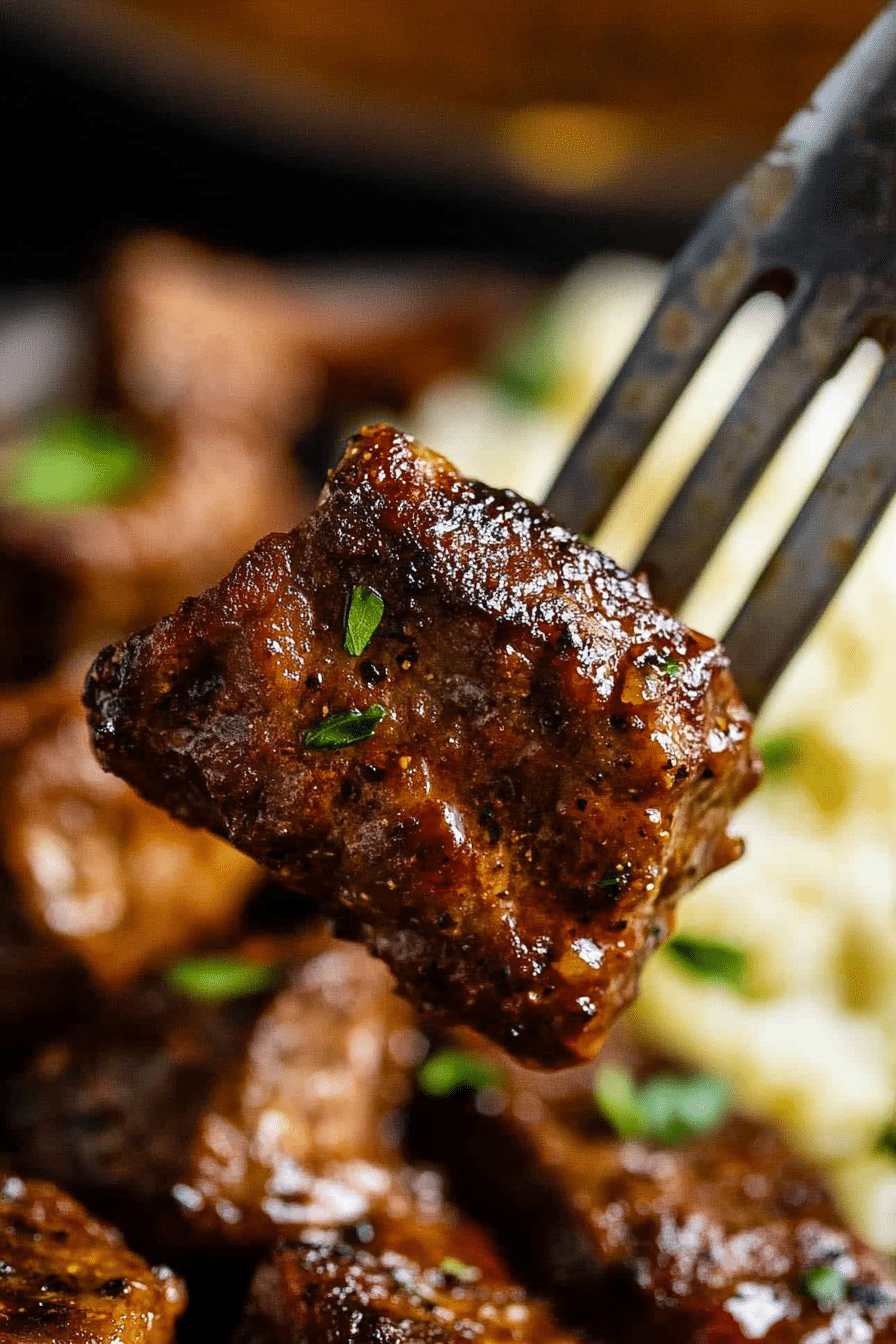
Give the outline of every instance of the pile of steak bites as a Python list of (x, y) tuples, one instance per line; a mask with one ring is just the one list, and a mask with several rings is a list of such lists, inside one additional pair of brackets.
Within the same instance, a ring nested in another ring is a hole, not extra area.
[[(850, 1344), (896, 1339), (896, 1283), (884, 1261), (847, 1230), (823, 1185), (765, 1127), (721, 1110), (684, 1133), (618, 1137), (594, 1100), (594, 1058), (687, 889), (739, 853), (726, 823), (758, 775), (749, 722), (719, 647), (653, 606), (647, 588), (522, 499), (463, 480), (444, 460), (384, 425), (355, 437), (313, 511), (290, 455), (296, 435), (347, 397), (408, 398), (431, 373), (474, 357), (520, 297), (512, 285), (431, 281), (414, 303), (371, 304), (342, 280), (338, 294), (165, 239), (139, 239), (114, 260), (104, 290), (95, 397), (137, 436), (155, 465), (130, 497), (70, 511), (0, 510), (0, 544), (13, 562), (0, 605), (16, 617), (0, 685), (2, 1126), (0, 1130), (0, 1340), (71, 1344), (349, 1344), (549, 1344), (643, 1340)], [(647, 1059), (616, 1030), (604, 1054), (635, 1088), (675, 1066)], [(77, 702), (87, 656), (107, 642), (87, 682), (88, 730)], [(200, 590), (269, 532), (215, 588)]]

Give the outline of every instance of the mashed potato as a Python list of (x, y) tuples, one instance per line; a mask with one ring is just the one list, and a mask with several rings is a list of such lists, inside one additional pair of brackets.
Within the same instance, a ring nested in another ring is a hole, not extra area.
[[(746, 954), (746, 976), (739, 992), (699, 979), (667, 952), (654, 957), (630, 1021), (643, 1038), (699, 1068), (711, 1069), (731, 1079), (744, 1108), (778, 1124), (802, 1153), (826, 1169), (854, 1226), (881, 1250), (896, 1251), (896, 1159), (881, 1142), (896, 1109), (896, 645), (896, 509), (891, 509), (843, 589), (761, 713), (758, 741), (786, 746), (779, 765), (739, 815), (748, 853), (740, 863), (704, 883), (680, 908), (679, 930), (733, 944)], [(542, 316), (557, 372), (536, 404), (520, 405), (491, 383), (470, 377), (433, 385), (416, 408), (409, 427), (468, 472), (541, 498), (579, 425), (646, 318), (661, 282), (661, 268), (643, 259), (599, 259), (573, 275)], [(864, 342), (844, 369), (819, 395), (764, 478), (684, 612), (687, 619), (718, 636), (818, 472), (881, 362), (877, 348)], [(631, 564), (669, 497), (781, 323), (781, 304), (765, 295), (745, 309), (714, 352), (698, 383), (667, 424), (648, 459), (598, 534), (596, 542), (622, 562)]]

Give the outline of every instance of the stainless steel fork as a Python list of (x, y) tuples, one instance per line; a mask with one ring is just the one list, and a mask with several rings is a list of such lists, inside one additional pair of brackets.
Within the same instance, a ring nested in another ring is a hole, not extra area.
[(888, 5), (782, 132), (772, 150), (718, 203), (672, 265), (657, 308), (624, 365), (588, 422), (548, 495), (547, 504), (570, 529), (592, 533), (705, 356), (737, 309), (756, 292), (775, 291), (787, 301), (785, 324), (670, 505), (635, 568), (646, 572), (658, 603), (674, 610), (683, 601), (780, 444), (823, 381), (834, 373), (864, 336), (874, 336), (886, 353), (881, 373), (810, 495), (724, 637), (738, 683), (750, 707), (757, 710), (782, 670), (814, 625), (860, 552), (896, 489), (896, 4)]

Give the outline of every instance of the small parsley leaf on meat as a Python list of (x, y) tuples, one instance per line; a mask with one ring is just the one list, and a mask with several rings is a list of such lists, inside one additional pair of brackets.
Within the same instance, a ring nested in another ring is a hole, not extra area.
[(628, 883), (631, 875), (631, 865), (627, 863), (618, 864), (615, 869), (608, 870), (597, 883), (598, 889), (606, 893), (614, 900), (618, 898)]
[(443, 1259), (438, 1267), (440, 1272), (443, 1276), (452, 1278), (462, 1283), (471, 1283), (481, 1279), (481, 1272), (477, 1267), (467, 1264), (455, 1257), (450, 1256)]
[(803, 1288), (822, 1307), (831, 1307), (844, 1300), (846, 1295), (847, 1283), (843, 1275), (831, 1266), (816, 1266), (806, 1273), (803, 1280)]
[(447, 1049), (431, 1054), (421, 1066), (417, 1073), (417, 1083), (421, 1090), (429, 1095), (437, 1097), (449, 1095), (463, 1088), (478, 1090), (488, 1087), (499, 1088), (503, 1079), (499, 1070), (483, 1057), (470, 1053)]
[(378, 705), (373, 705), (364, 710), (351, 709), (334, 713), (321, 720), (306, 732), (304, 739), (305, 747), (311, 749), (336, 749), (354, 744), (372, 736), (378, 724), (385, 714), (384, 708)]
[(384, 602), (377, 592), (362, 586), (354, 586), (348, 610), (344, 640), (344, 648), (351, 656), (360, 656), (364, 652), (381, 621), (384, 613)]
[(659, 1074), (637, 1086), (627, 1070), (619, 1066), (608, 1065), (598, 1070), (595, 1082), (595, 1103), (620, 1138), (642, 1138), (668, 1144), (677, 1144), (715, 1127), (728, 1113), (731, 1097), (730, 1088), (722, 1080), (706, 1075), (685, 1075)]
[(107, 504), (144, 479), (146, 472), (145, 456), (131, 439), (100, 418), (66, 412), (38, 425), (24, 444), (11, 455), (8, 473), (2, 489), (2, 502), (7, 506), (31, 509), (55, 509)]
[(644, 1132), (644, 1118), (639, 1104), (636, 1086), (628, 1070), (616, 1065), (605, 1065), (598, 1071), (595, 1081), (595, 1101), (598, 1108), (611, 1125), (619, 1138), (623, 1139), (641, 1137)]
[(172, 989), (189, 997), (208, 1002), (219, 1002), (269, 991), (277, 986), (281, 977), (280, 967), (247, 961), (232, 955), (186, 957), (174, 962), (166, 969), (166, 980)]

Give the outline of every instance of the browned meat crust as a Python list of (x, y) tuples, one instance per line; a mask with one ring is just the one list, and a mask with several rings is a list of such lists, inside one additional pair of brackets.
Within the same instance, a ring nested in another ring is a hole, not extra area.
[(103, 281), (102, 368), (105, 392), (131, 408), (152, 430), (188, 434), (203, 424), (231, 430), (274, 445), (286, 446), (314, 414), (322, 378), (310, 351), (304, 324), (299, 320), (300, 300), (275, 270), (244, 258), (223, 256), (168, 234), (144, 234), (131, 239), (115, 256)]
[[(7, 779), (0, 812), (0, 850), (18, 889), (18, 899), (37, 929), (77, 954), (100, 985), (113, 989), (201, 941), (231, 932), (247, 898), (263, 876), (255, 864), (215, 837), (183, 826), (98, 769), (91, 750), (76, 685), (58, 685), (58, 705), (38, 715), (26, 738), (6, 761)], [(46, 684), (35, 694), (46, 695)]]
[(417, 1171), (407, 1175), (418, 1186), (407, 1209), (396, 1209), (362, 1229), (364, 1240), (331, 1241), (315, 1246), (296, 1242), (280, 1244), (269, 1262), (258, 1268), (236, 1344), (335, 1344), (357, 1338), (368, 1344), (444, 1344), (473, 1340), (488, 1344), (571, 1344), (573, 1337), (559, 1330), (544, 1308), (511, 1279), (485, 1233), (442, 1203), (436, 1172)]
[(337, 943), (322, 932), (305, 934), (293, 952), (297, 964), (284, 988), (270, 1000), (257, 996), (214, 1006), (180, 996), (158, 984), (145, 984), (102, 1010), (67, 1036), (48, 1045), (7, 1085), (4, 1113), (18, 1168), (55, 1178), (121, 1225), (134, 1243), (168, 1255), (170, 1248), (270, 1245), (281, 1228), (327, 1226), (365, 1217), (385, 1199), (398, 1157), (402, 1109), (409, 1095), (408, 1073), (421, 1047), (406, 1004), (392, 993), (389, 972), (358, 946)]
[(0, 1176), (0, 1341), (7, 1344), (171, 1344), (176, 1321), (187, 1301), (182, 1281), (166, 1267), (153, 1268), (123, 1245), (120, 1234), (112, 1227), (91, 1217), (83, 1207), (52, 1185), (39, 1181), (23, 1181), (13, 1176)]
[[(383, 425), (353, 438), (314, 515), (290, 534), (267, 537), (218, 585), (159, 624), (100, 654), (88, 679), (85, 700), (100, 762), (177, 816), (223, 835), (297, 889), (314, 891), (337, 917), (340, 932), (363, 940), (392, 967), (400, 987), (421, 1009), (475, 1026), (525, 1060), (552, 1067), (596, 1053), (612, 1019), (633, 996), (645, 957), (668, 930), (673, 904), (686, 889), (740, 852), (725, 830), (731, 810), (757, 779), (748, 718), (718, 646), (652, 605), (646, 587), (517, 496), (463, 480), (446, 461)], [(304, 735), (327, 716), (378, 705), (386, 711), (370, 738), (338, 750), (310, 750)], [(355, 585), (376, 590), (386, 612), (363, 657), (343, 650), (344, 614)]]
[[(773, 1344), (891, 1341), (896, 1337), (896, 1281), (883, 1259), (847, 1230), (821, 1177), (798, 1160), (766, 1126), (740, 1117), (677, 1148), (614, 1139), (596, 1111), (581, 1070), (552, 1091), (519, 1069), (506, 1069), (506, 1105), (500, 1114), (482, 1115), (468, 1094), (425, 1102), (416, 1136), (420, 1152), (434, 1151), (450, 1166), (461, 1201), (498, 1233), (526, 1281), (558, 1302), (565, 1316), (598, 1337), (651, 1339), (660, 1344), (738, 1344), (746, 1338)], [(835, 1304), (819, 1303), (807, 1288), (806, 1275), (819, 1267), (832, 1267), (844, 1275), (845, 1298)]]
[[(200, 249), (146, 239), (125, 248), (108, 277), (107, 338), (115, 353), (104, 398), (141, 443), (154, 468), (140, 490), (107, 506), (0, 511), (0, 749), (7, 788), (0, 828), (0, 850), (20, 889), (19, 903), (38, 929), (74, 949), (101, 983), (114, 987), (165, 957), (229, 927), (258, 875), (252, 864), (217, 841), (201, 840), (101, 776), (79, 721), (78, 701), (87, 655), (76, 641), (97, 642), (162, 613), (186, 591), (197, 591), (218, 576), (234, 554), (271, 527), (291, 525), (311, 504), (292, 460), (292, 436), (312, 416), (304, 343), (270, 298), (276, 287), (264, 269), (241, 271), (239, 283)], [(206, 398), (212, 373), (229, 381), (228, 397)]]
[(64, 1035), (45, 1043), (28, 1066), (5, 1081), (3, 1110), (4, 1144), (19, 1171), (52, 1179), (116, 1224), (141, 1251), (164, 1256), (190, 1238), (182, 1211), (170, 1193), (189, 1168), (190, 1146), (216, 1083), (231, 1061), (242, 1053), (262, 1004), (256, 997), (217, 1006), (186, 1000), (154, 982), (140, 985), (88, 1015)]

